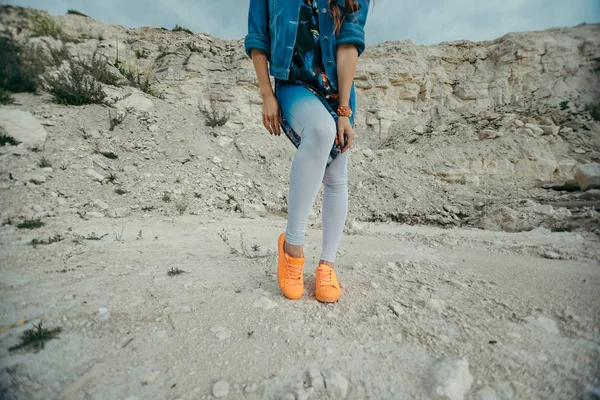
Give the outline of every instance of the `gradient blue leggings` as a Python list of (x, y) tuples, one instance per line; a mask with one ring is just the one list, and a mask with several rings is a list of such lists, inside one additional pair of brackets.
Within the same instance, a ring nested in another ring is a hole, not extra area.
[(286, 232), (286, 242), (292, 245), (304, 245), (306, 226), (309, 214), (322, 183), (324, 184), (324, 196), (322, 208), (323, 242), (321, 260), (334, 262), (344, 229), (348, 208), (347, 164), (349, 151), (342, 153), (326, 168), (329, 154), (337, 132), (337, 127), (335, 121), (326, 108), (316, 96), (304, 87), (290, 84), (281, 86), (276, 93), (282, 111), (293, 130), (301, 136), (301, 143), (294, 157), (291, 169), (288, 199), (288, 216)]

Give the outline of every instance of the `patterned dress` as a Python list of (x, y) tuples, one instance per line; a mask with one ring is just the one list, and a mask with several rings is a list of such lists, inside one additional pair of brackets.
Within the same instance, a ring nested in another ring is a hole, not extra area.
[[(328, 2), (325, 0), (303, 0), (300, 11), (295, 49), (293, 54), (288, 81), (276, 80), (276, 91), (283, 85), (292, 84), (301, 85), (316, 95), (326, 108), (337, 123), (338, 116), (336, 111), (339, 105), (339, 94), (331, 85), (325, 71), (320, 44), (320, 35), (318, 22), (319, 14), (318, 1)], [(293, 130), (284, 115), (280, 113), (282, 129), (295, 147), (299, 147), (301, 140), (301, 136)], [(334, 141), (328, 160), (327, 166), (340, 154), (340, 150)], [(354, 120), (352, 116), (349, 121), (354, 125)], [(350, 108), (354, 106), (349, 103)]]

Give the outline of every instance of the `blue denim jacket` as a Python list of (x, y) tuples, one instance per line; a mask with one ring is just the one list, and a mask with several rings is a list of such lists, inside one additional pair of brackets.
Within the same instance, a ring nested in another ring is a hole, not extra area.
[[(299, 15), (302, 0), (250, 0), (248, 19), (248, 33), (245, 39), (245, 52), (251, 58), (251, 49), (258, 49), (266, 52), (269, 62), (271, 75), (277, 79), (287, 80), (296, 40)], [(340, 44), (352, 44), (356, 45), (359, 55), (365, 50), (365, 40), (364, 27), (366, 22), (370, 0), (358, 0), (359, 7), (357, 11), (348, 14), (337, 36), (335, 34), (335, 27), (333, 17), (328, 6), (328, 0), (321, 0), (320, 11), (319, 26), (323, 60), (325, 71), (333, 86), (337, 89), (336, 50)], [(332, 0), (337, 2), (342, 13), (345, 11), (345, 0)]]

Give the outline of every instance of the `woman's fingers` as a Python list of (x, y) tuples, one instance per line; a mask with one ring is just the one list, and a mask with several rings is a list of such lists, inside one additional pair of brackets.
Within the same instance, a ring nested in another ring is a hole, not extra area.
[(351, 147), (355, 134), (353, 130), (350, 128), (348, 128), (346, 132), (347, 136), (347, 141), (341, 151), (342, 153), (346, 151), (347, 149)]
[(346, 130), (341, 124), (338, 124), (337, 131), (337, 144), (340, 149), (344, 146), (344, 134)]

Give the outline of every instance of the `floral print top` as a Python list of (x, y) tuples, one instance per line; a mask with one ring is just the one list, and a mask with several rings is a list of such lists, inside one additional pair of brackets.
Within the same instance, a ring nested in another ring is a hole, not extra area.
[[(305, 87), (317, 96), (328, 110), (336, 122), (338, 118), (336, 111), (339, 104), (339, 94), (331, 85), (325, 71), (321, 49), (318, 19), (319, 13), (319, 2), (327, 3), (327, 0), (303, 0), (300, 11), (296, 43), (291, 63), (289, 76), (287, 81), (281, 80), (276, 80), (276, 92), (278, 86), (289, 84), (296, 84)], [(299, 147), (301, 138), (291, 127), (283, 115), (281, 114), (281, 124), (284, 131), (295, 147)], [(340, 150), (334, 141), (327, 166), (340, 154)], [(352, 125), (354, 120), (351, 118)]]

